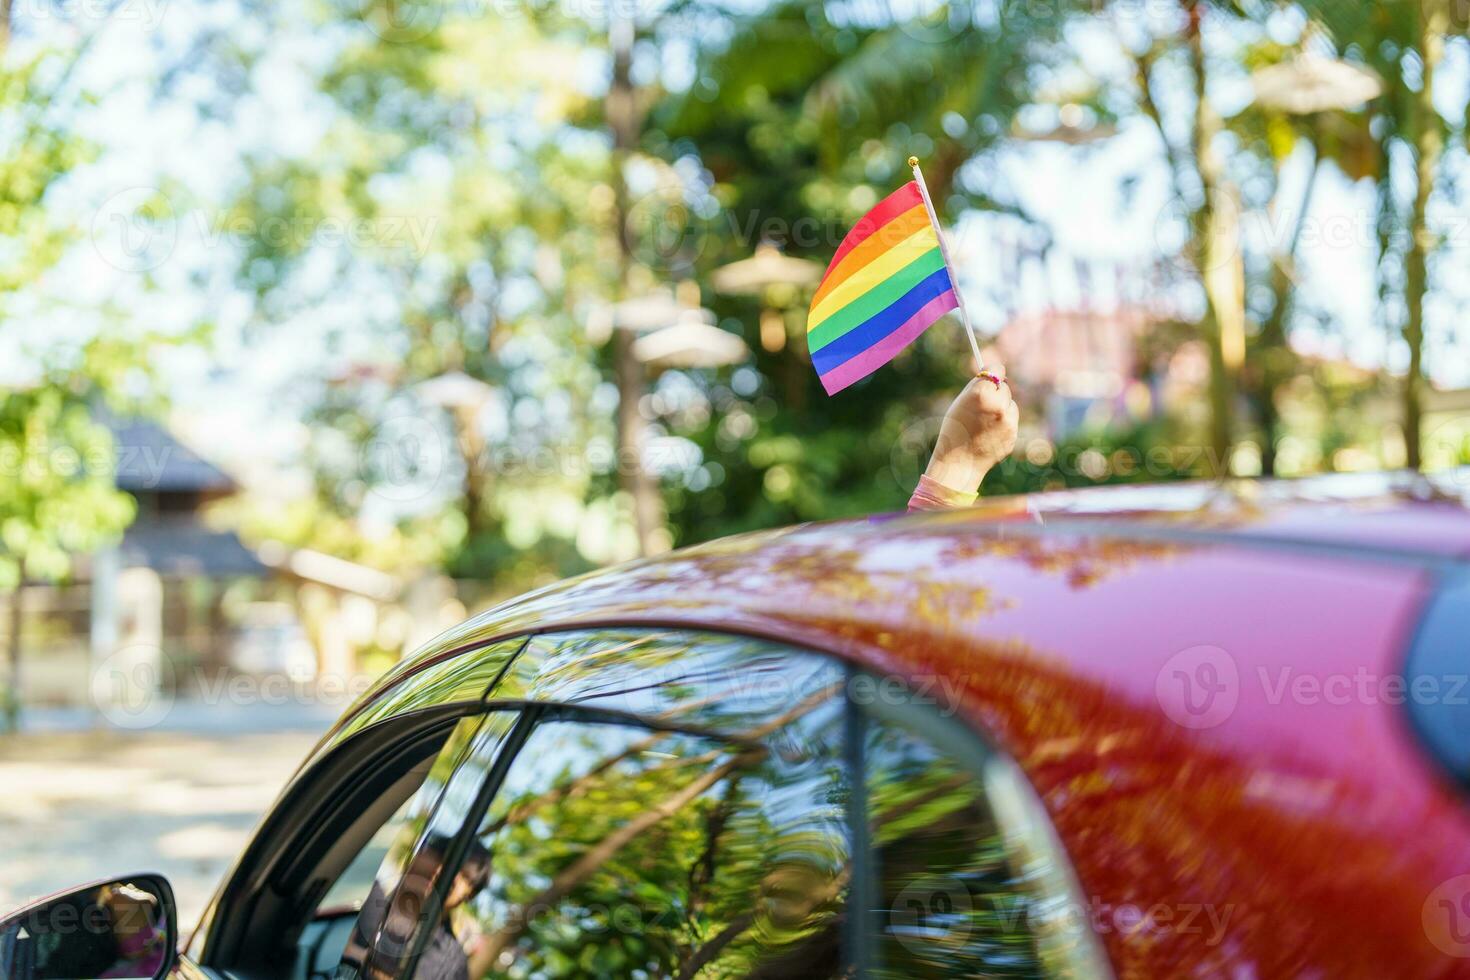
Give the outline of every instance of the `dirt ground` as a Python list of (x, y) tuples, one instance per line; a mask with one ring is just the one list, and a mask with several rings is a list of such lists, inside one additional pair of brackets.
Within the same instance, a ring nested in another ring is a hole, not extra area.
[(176, 893), (182, 923), (191, 927), (260, 818), (326, 726), (313, 716), (277, 730), (215, 730), (130, 732), (109, 730), (59, 731), (0, 736), (0, 909), (8, 910), (63, 887), (126, 872), (157, 871), (169, 876)]

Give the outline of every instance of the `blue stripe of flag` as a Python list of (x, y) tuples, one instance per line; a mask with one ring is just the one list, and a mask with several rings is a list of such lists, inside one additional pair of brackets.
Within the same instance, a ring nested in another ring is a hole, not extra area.
[(892, 304), (859, 325), (815, 352), (811, 357), (817, 373), (824, 374), (873, 346), (905, 323), (928, 302), (953, 287), (946, 268), (940, 268), (917, 284)]

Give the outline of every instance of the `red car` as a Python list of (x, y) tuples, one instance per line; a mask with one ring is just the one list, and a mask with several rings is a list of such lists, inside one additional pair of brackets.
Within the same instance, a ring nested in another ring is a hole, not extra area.
[[(996, 500), (970, 512), (838, 522), (729, 539), (548, 588), (468, 621), (399, 666), (339, 721), (295, 777), (212, 902), (185, 955), (157, 968), (190, 977), (1208, 977), (1470, 977), (1470, 563), (1470, 520), (1457, 481), (1372, 476), (1232, 487), (1185, 485)], [(135, 875), (127, 902), (100, 886), (62, 899), (115, 925), (130, 908), (147, 935), (173, 935), (166, 885)], [(68, 947), (51, 903), (10, 919), (0, 950), (7, 977), (153, 974), (25, 972), (14, 966)], [(97, 962), (143, 944), (115, 928)]]

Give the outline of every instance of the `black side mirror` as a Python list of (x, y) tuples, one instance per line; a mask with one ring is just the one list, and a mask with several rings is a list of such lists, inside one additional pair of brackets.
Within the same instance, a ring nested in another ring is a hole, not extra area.
[(177, 916), (172, 888), (161, 874), (137, 874), (91, 884), (36, 902), (0, 920), (0, 976), (10, 980), (93, 980), (104, 977), (131, 980), (163, 980), (175, 964), (178, 935)]

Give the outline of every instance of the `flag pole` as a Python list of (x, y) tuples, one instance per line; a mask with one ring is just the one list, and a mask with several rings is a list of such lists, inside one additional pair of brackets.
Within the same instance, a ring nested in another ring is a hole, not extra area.
[(908, 162), (920, 191), (929, 218), (936, 232), (942, 257), (950, 278), (956, 297), (958, 310), (975, 359), (976, 371), (983, 371), (984, 365), (976, 335), (968, 315), (951, 260), (943, 230), (937, 216), (916, 156), (909, 156)]

